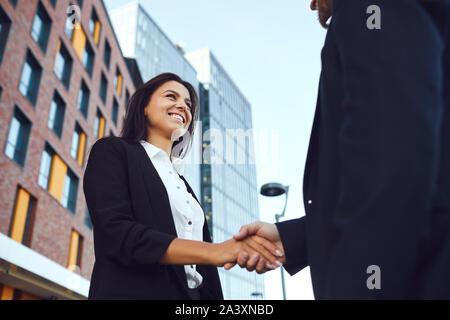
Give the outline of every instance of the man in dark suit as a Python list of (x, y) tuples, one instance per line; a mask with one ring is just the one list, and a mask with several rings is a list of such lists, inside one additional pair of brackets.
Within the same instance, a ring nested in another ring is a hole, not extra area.
[[(327, 9), (333, 16), (329, 25), (322, 55), (322, 68), (317, 105), (304, 176), (304, 202), (306, 215), (298, 219), (272, 224), (258, 222), (243, 227), (235, 238), (240, 239), (249, 234), (258, 234), (274, 241), (281, 241), (286, 257), (285, 269), (292, 275), (309, 265), (315, 297), (319, 299), (411, 299), (450, 298), (450, 0), (362, 0), (354, 1), (336, 0), (332, 1), (313, 1), (312, 6)], [(239, 264), (251, 270), (264, 271), (253, 261), (240, 259)], [(327, 12), (322, 10), (321, 23), (326, 24)]]

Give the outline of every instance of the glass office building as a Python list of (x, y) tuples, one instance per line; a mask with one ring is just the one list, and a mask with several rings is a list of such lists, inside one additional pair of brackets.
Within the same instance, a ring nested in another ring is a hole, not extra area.
[[(135, 57), (144, 83), (159, 74), (167, 72), (175, 73), (185, 80), (189, 82), (197, 89), (199, 84), (197, 77), (197, 73), (193, 67), (186, 59), (182, 50), (174, 44), (153, 20), (143, 7), (138, 2), (134, 2), (128, 5), (112, 10), (108, 12), (123, 53), (124, 57)], [(194, 140), (190, 154), (185, 160), (185, 166), (184, 175), (197, 196), (199, 197), (201, 192), (200, 187), (200, 162), (199, 157), (201, 149), (201, 126), (199, 125), (194, 135)]]
[[(254, 159), (251, 106), (208, 48), (185, 54), (185, 56), (197, 70), (200, 86), (201, 114), (204, 138), (202, 147), (204, 159), (201, 169), (202, 187), (202, 205), (207, 216), (214, 243), (222, 242), (231, 238), (239, 229), (243, 225), (259, 220), (258, 195), (256, 176), (256, 168)], [(264, 277), (255, 272), (251, 273), (237, 266), (229, 272), (220, 267), (219, 272), (224, 293), (225, 299), (245, 299), (264, 298)]]

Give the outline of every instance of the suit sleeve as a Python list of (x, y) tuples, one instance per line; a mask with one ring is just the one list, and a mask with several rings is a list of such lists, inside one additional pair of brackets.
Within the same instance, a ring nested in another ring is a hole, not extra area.
[(93, 224), (96, 258), (105, 257), (111, 259), (126, 267), (135, 264), (147, 265), (157, 264), (159, 259), (164, 253), (175, 236), (164, 233), (154, 229), (150, 226), (137, 223), (134, 218), (132, 205), (129, 192), (126, 158), (119, 141), (115, 138), (107, 138), (99, 139), (92, 147), (84, 176), (83, 185), (86, 200)]
[(307, 253), (305, 217), (301, 217), (301, 218), (289, 220), (277, 223), (276, 224), (285, 253), (286, 260), (283, 267), (291, 276), (300, 271), (308, 265)]
[[(421, 246), (430, 228), (432, 199), (437, 173), (442, 115), (442, 67), (441, 60), (443, 45), (439, 31), (420, 1), (389, 0), (369, 1), (364, 0), (359, 2), (335, 1), (335, 9), (329, 32), (333, 32), (342, 67), (344, 96), (342, 125), (338, 136), (340, 192), (337, 205), (331, 222), (335, 235), (327, 269), (329, 278), (328, 293), (331, 298), (408, 298), (415, 289), (410, 286), (418, 281), (415, 277), (420, 266)], [(370, 15), (365, 12), (371, 4), (376, 4), (380, 7), (381, 29), (370, 30), (365, 24)], [(368, 268), (373, 264), (381, 268), (377, 276)], [(379, 288), (374, 288), (376, 278), (381, 279)]]

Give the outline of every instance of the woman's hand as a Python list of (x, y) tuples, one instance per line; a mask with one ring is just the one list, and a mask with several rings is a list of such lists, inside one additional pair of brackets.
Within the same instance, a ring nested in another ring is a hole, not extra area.
[(246, 261), (249, 256), (252, 261), (258, 261), (258, 264), (254, 266), (253, 270), (247, 270), (252, 271), (256, 269), (258, 273), (262, 273), (268, 270), (272, 270), (282, 265), (285, 259), (277, 246), (271, 242), (257, 235), (249, 236), (242, 240), (231, 239), (222, 243), (215, 245), (212, 254), (214, 265), (221, 267), (228, 263), (239, 263), (238, 258), (243, 257)]

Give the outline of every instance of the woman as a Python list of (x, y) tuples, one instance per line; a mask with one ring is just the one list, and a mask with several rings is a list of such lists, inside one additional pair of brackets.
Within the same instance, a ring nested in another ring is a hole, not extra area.
[(255, 256), (259, 254), (268, 262), (268, 268), (275, 268), (277, 248), (267, 240), (255, 236), (244, 241), (229, 240), (219, 244), (212, 244), (204, 214), (190, 186), (181, 175), (177, 174), (172, 162), (175, 156), (179, 157), (186, 154), (198, 115), (198, 100), (194, 87), (174, 74), (166, 73), (154, 78), (139, 88), (130, 100), (121, 136), (100, 139), (92, 147), (84, 177), (84, 191), (93, 226), (95, 259), (88, 299), (223, 299), (217, 266), (236, 262), (239, 252), (243, 251)]

